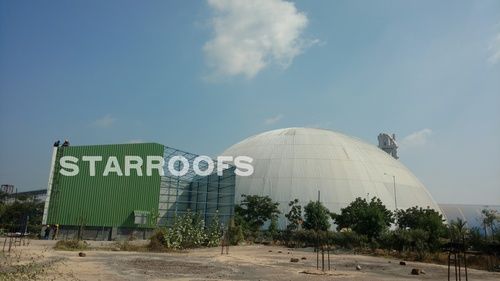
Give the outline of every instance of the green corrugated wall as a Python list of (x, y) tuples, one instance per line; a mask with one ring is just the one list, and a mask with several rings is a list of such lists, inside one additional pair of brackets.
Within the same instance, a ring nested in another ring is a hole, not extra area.
[[(75, 176), (64, 176), (56, 171), (49, 206), (47, 224), (76, 225), (84, 224), (88, 226), (127, 227), (138, 227), (134, 223), (133, 211), (138, 210), (154, 212), (158, 211), (158, 204), (161, 179), (157, 172), (151, 176), (146, 176), (146, 156), (163, 156), (164, 146), (156, 143), (143, 143), (140, 144), (98, 145), (88, 146), (71, 146), (62, 148), (61, 156), (73, 156), (78, 158), (79, 174)], [(137, 176), (135, 170), (131, 170), (131, 176), (121, 176), (111, 173), (106, 177), (102, 175), (108, 156), (117, 156), (122, 172), (124, 168), (124, 159), (125, 155), (136, 155), (143, 158), (143, 176)], [(88, 162), (82, 162), (82, 156), (102, 156), (104, 161), (96, 163), (96, 175), (92, 177), (89, 174)]]

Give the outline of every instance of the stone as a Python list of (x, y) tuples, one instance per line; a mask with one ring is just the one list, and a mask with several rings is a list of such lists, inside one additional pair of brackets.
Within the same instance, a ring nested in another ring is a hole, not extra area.
[(360, 271), (362, 269), (360, 265), (358, 263), (356, 266), (356, 270)]
[(399, 264), (401, 265), (406, 266), (406, 262), (404, 261), (400, 261)]
[(424, 274), (426, 273), (422, 271), (422, 270), (418, 268), (414, 268), (411, 270), (411, 274), (413, 275), (417, 275)]

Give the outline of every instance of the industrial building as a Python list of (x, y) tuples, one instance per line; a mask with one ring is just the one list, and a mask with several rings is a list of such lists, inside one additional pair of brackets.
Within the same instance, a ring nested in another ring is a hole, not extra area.
[[(145, 159), (152, 156), (159, 156), (166, 160), (176, 156), (182, 156), (192, 164), (197, 155), (168, 147), (155, 143), (76, 146), (54, 146), (43, 219), (43, 224), (60, 225), (59, 238), (72, 238), (79, 234), (87, 239), (106, 240), (121, 239), (130, 235), (140, 238), (147, 238), (152, 228), (158, 225), (170, 225), (175, 217), (189, 211), (199, 213), (206, 223), (210, 223), (213, 216), (217, 215), (223, 223), (227, 224), (234, 211), (234, 195), (235, 179), (234, 168), (230, 167), (224, 170), (222, 176), (215, 173), (205, 176), (198, 176), (191, 169), (184, 175), (175, 176), (166, 169), (163, 176), (159, 171), (148, 176), (145, 166), (141, 171), (131, 172), (128, 177), (117, 173), (102, 174), (109, 164), (104, 161), (95, 162), (95, 167), (81, 161), (85, 156), (89, 157), (116, 158), (119, 166), (125, 167), (124, 159), (127, 155)], [(79, 173), (73, 175), (63, 175), (60, 158), (69, 156), (80, 160), (76, 165)], [(97, 172), (91, 173), (92, 167)]]
[(61, 236), (65, 238), (74, 237), (79, 229), (84, 225), (86, 239), (119, 239), (132, 233), (145, 238), (155, 225), (170, 225), (176, 216), (189, 210), (199, 213), (207, 223), (217, 213), (224, 224), (228, 224), (234, 212), (234, 204), (240, 202), (242, 194), (255, 195), (267, 195), (280, 204), (281, 215), (278, 223), (283, 229), (287, 223), (284, 216), (289, 210), (288, 203), (296, 198), (304, 205), (319, 198), (331, 212), (338, 212), (358, 197), (367, 198), (378, 197), (390, 210), (403, 209), (418, 206), (437, 210), (450, 220), (467, 217), (471, 226), (478, 226), (478, 221), (466, 216), (461, 210), (465, 209), (477, 215), (480, 210), (459, 205), (445, 205), (441, 209), (424, 185), (398, 159), (395, 135), (380, 134), (378, 147), (356, 138), (328, 130), (309, 128), (286, 128), (266, 132), (250, 137), (230, 147), (220, 155), (231, 156), (248, 156), (253, 158), (254, 173), (249, 176), (235, 176), (234, 167), (227, 168), (222, 176), (213, 173), (207, 176), (198, 176), (190, 169), (186, 175), (176, 176), (165, 170), (165, 175), (145, 176), (146, 171), (142, 171), (142, 175), (132, 172), (130, 176), (120, 176), (116, 174), (103, 175), (106, 161), (96, 162), (95, 175), (90, 175), (89, 165), (79, 165), (80, 174), (73, 176), (65, 176), (57, 172), (61, 169), (59, 161), (63, 156), (72, 156), (80, 160), (83, 156), (100, 155), (104, 160), (114, 155), (122, 168), (125, 156), (132, 155), (144, 158), (148, 156), (161, 156), (166, 160), (174, 156), (185, 156), (191, 165), (196, 155), (155, 143), (54, 147), (43, 220), (43, 224), (61, 224)]
[(4, 198), (4, 203), (9, 204), (13, 203), (17, 200), (24, 201), (37, 202), (37, 201), (41, 202), (46, 200), (46, 194), (47, 190), (45, 189), (39, 189), (37, 190), (25, 191), (21, 192), (17, 192), (7, 193), (5, 200)]
[[(279, 203), (283, 214), (288, 212), (288, 203), (297, 198), (303, 206), (312, 200), (317, 200), (320, 193), (322, 203), (332, 212), (338, 212), (358, 197), (365, 198), (379, 197), (390, 210), (403, 209), (416, 206), (441, 210), (425, 187), (397, 158), (395, 140), (386, 134), (379, 135), (379, 147), (346, 135), (328, 130), (311, 128), (286, 128), (266, 132), (250, 137), (228, 148), (222, 155), (246, 155), (254, 159), (255, 172), (250, 177), (236, 177), (236, 200), (240, 199), (241, 194), (266, 194)], [(286, 224), (286, 219), (281, 215), (280, 226)]]

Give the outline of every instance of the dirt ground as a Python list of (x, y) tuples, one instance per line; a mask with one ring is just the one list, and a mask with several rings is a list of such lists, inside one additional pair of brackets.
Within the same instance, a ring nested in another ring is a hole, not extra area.
[[(43, 280), (103, 280), (107, 281), (124, 280), (298, 280), (302, 281), (315, 280), (447, 280), (447, 266), (411, 262), (407, 262), (406, 266), (399, 265), (399, 260), (359, 255), (343, 254), (331, 254), (331, 270), (326, 272), (316, 271), (316, 254), (310, 249), (298, 249), (292, 250), (282, 247), (257, 245), (230, 247), (228, 255), (220, 255), (220, 248), (198, 249), (180, 253), (157, 253), (117, 251), (109, 250), (112, 242), (90, 242), (92, 247), (102, 249), (85, 250), (86, 257), (79, 257), (78, 251), (57, 251), (52, 249), (55, 241), (31, 240), (29, 246), (16, 247), (14, 250), (21, 260), (33, 260), (38, 263), (52, 265), (43, 276)], [(500, 273), (495, 273), (469, 269), (469, 280), (500, 280)], [(410, 274), (413, 267), (424, 270), (425, 274), (416, 276)], [(292, 257), (300, 259), (296, 264), (289, 261)], [(362, 270), (355, 270), (358, 263)]]

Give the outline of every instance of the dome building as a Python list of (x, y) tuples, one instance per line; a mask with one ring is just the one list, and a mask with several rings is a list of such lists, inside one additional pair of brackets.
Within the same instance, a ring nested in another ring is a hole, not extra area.
[[(253, 158), (254, 173), (250, 177), (236, 177), (235, 197), (237, 202), (241, 200), (241, 194), (258, 195), (267, 195), (279, 203), (282, 214), (289, 212), (288, 202), (297, 198), (302, 206), (317, 199), (320, 190), (321, 201), (331, 212), (338, 212), (358, 197), (366, 198), (379, 197), (389, 209), (404, 209), (415, 206), (428, 207), (441, 211), (425, 187), (401, 162), (379, 148), (362, 140), (329, 130), (310, 128), (286, 128), (266, 132), (250, 137), (228, 148), (222, 155), (233, 156), (248, 156)], [(280, 225), (286, 224), (283, 214), (280, 218)]]

